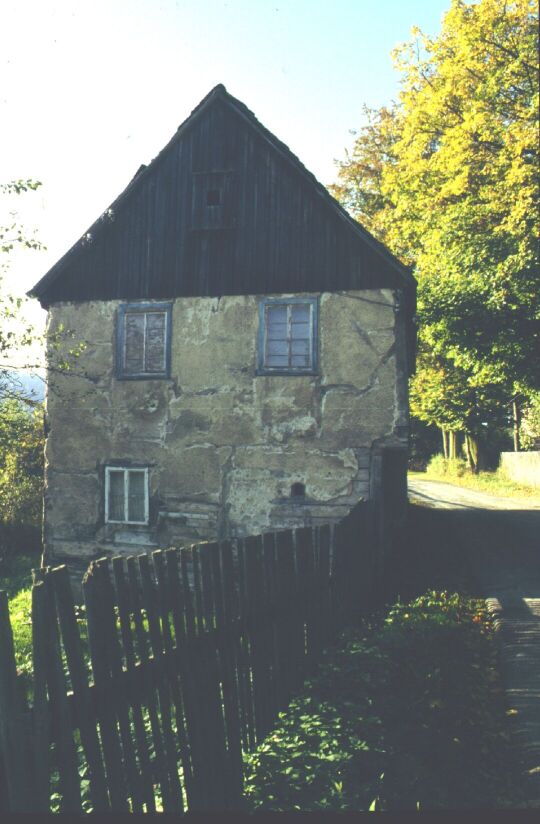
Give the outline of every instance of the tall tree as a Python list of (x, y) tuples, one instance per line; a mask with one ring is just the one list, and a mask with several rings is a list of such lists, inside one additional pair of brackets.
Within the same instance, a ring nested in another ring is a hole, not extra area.
[[(370, 228), (407, 262), (414, 262), (419, 285), (418, 306), (421, 356), (412, 394), (426, 384), (425, 367), (431, 369), (430, 380), (462, 384), (475, 407), (464, 407), (458, 426), (464, 430), (478, 406), (478, 397), (510, 399), (518, 393), (528, 395), (540, 385), (540, 282), (535, 224), (538, 208), (538, 11), (533, 0), (481, 0), (477, 4), (453, 0), (437, 38), (428, 38), (416, 29), (414, 41), (396, 50), (395, 63), (403, 78), (400, 99), (391, 112), (375, 113), (360, 134), (351, 155), (341, 164), (335, 194), (356, 209), (359, 218), (369, 211)], [(440, 427), (453, 415), (451, 396), (442, 385), (439, 393)], [(365, 164), (375, 153), (378, 163)]]

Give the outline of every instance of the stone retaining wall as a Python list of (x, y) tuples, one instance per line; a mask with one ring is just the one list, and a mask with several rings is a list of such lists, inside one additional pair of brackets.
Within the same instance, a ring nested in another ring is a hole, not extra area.
[(517, 482), (540, 487), (540, 451), (531, 451), (529, 452), (505, 452), (501, 453), (500, 462), (500, 466), (512, 480)]

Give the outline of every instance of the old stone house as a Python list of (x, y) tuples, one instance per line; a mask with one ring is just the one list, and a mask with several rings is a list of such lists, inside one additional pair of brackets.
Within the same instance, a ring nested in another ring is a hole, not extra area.
[[(128, 187), (30, 292), (49, 310), (50, 365), (47, 398), (45, 545), (49, 558), (59, 559), (138, 551), (215, 537), (254, 534), (269, 528), (303, 525), (340, 518), (360, 499), (393, 497), (394, 503), (404, 499), (408, 424), (407, 379), (414, 361), (415, 280), (407, 269), (338, 205), (286, 146), (260, 124), (245, 106), (218, 85), (197, 107), (149, 166), (140, 168)], [(82, 343), (85, 347), (67, 374), (53, 368), (59, 352)]]

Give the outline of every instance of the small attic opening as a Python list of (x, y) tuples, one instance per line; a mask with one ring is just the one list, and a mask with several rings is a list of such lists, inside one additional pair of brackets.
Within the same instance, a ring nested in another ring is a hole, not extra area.
[(206, 194), (206, 201), (208, 206), (219, 206), (221, 203), (221, 191), (218, 189), (209, 189)]
[(299, 498), (305, 498), (306, 492), (306, 488), (304, 483), (296, 482), (291, 485), (290, 497), (298, 499)]

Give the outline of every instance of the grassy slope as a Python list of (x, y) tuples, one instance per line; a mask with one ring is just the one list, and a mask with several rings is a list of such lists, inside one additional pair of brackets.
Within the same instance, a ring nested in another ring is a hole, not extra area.
[(9, 598), (9, 608), (14, 640), (16, 660), (19, 671), (30, 673), (32, 669), (32, 642), (31, 619), (31, 570), (39, 565), (39, 556), (22, 554), (10, 559), (9, 566), (2, 570), (0, 577), (0, 589), (7, 591)]
[(540, 499), (540, 488), (519, 484), (506, 478), (498, 472), (482, 472), (477, 475), (469, 474), (458, 475), (457, 473), (447, 473), (428, 469), (426, 472), (409, 472), (409, 477), (421, 480), (431, 480), (443, 482), (498, 496), (526, 499)]

